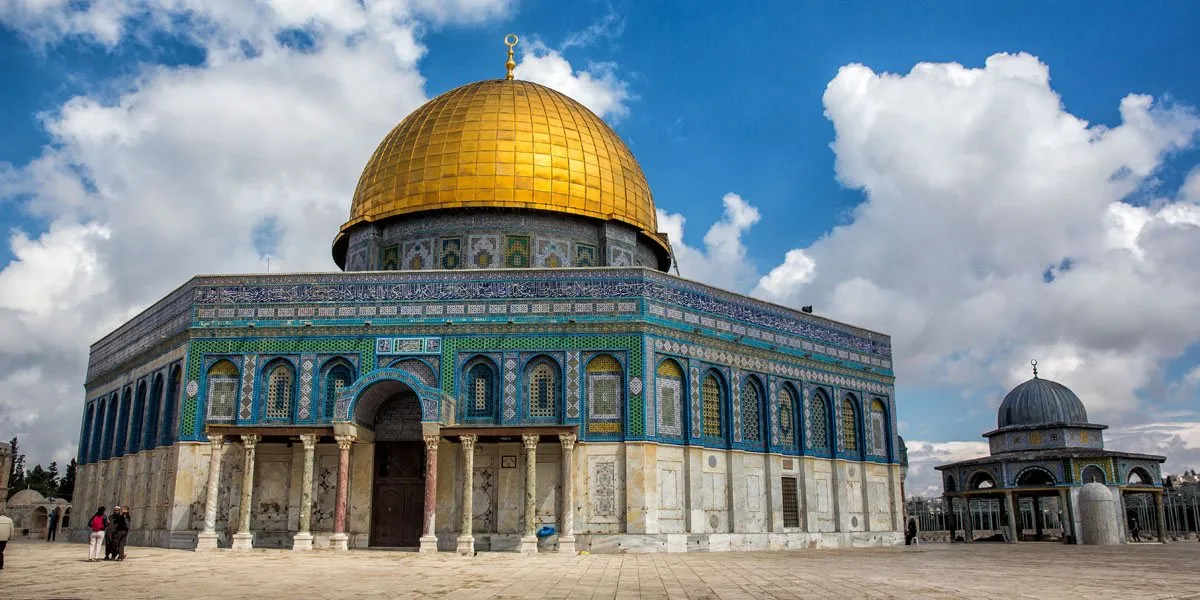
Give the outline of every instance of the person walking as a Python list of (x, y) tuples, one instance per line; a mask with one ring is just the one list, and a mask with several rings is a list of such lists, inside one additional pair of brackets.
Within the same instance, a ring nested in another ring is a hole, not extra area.
[(1132, 537), (1134, 542), (1140, 542), (1140, 529), (1137, 518), (1133, 517), (1130, 522), (1130, 526)]
[(125, 548), (128, 537), (131, 527), (131, 518), (128, 507), (121, 507), (116, 518), (116, 530), (114, 538), (114, 560), (123, 561), (126, 555)]
[(11, 538), (14, 525), (13, 520), (4, 514), (0, 512), (0, 570), (4, 569), (4, 552), (8, 542)]
[(49, 516), (48, 522), (47, 541), (55, 541), (56, 537), (56, 531), (58, 526), (60, 515), (60, 509), (56, 507), (56, 508), (52, 510)]
[(100, 506), (91, 518), (89, 522), (89, 527), (91, 532), (89, 538), (89, 553), (88, 562), (100, 561), (105, 543), (105, 531), (108, 525), (108, 520), (105, 516), (105, 507)]
[(106, 521), (105, 538), (105, 552), (104, 561), (115, 559), (115, 545), (117, 525), (117, 521), (121, 512), (121, 506), (114, 506)]

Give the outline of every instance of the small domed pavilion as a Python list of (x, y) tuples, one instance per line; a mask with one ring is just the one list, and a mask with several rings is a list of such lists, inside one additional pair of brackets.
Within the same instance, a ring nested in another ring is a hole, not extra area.
[[(1089, 422), (1084, 404), (1073, 391), (1059, 383), (1038, 377), (1037, 362), (1033, 361), (1033, 377), (1009, 391), (998, 409), (997, 429), (983, 434), (989, 440), (990, 456), (936, 466), (942, 474), (945, 501), (956, 515), (969, 514), (972, 518), (961, 518), (958, 527), (965, 541), (974, 541), (979, 530), (997, 530), (1008, 542), (1049, 539), (1049, 530), (1058, 529), (1065, 543), (1078, 543), (1080, 528), (1079, 492), (1084, 484), (1094, 482), (1105, 484), (1120, 501), (1116, 510), (1123, 511), (1127, 494), (1150, 494), (1154, 501), (1159, 541), (1165, 541), (1162, 497), (1161, 456), (1105, 450), (1103, 436), (1106, 425)], [(1115, 515), (1123, 540), (1128, 522), (1123, 514)], [(999, 503), (999, 520), (992, 507)]]

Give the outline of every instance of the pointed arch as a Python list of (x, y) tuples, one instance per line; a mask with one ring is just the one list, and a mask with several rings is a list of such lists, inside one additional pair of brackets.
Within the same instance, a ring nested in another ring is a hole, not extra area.
[(868, 425), (871, 432), (869, 454), (875, 456), (891, 459), (891, 428), (886, 405), (882, 399), (875, 397), (870, 404)]
[(173, 444), (175, 440), (177, 405), (182, 387), (182, 370), (179, 365), (175, 365), (171, 369), (164, 399), (160, 444), (166, 446)]
[(148, 389), (144, 379), (137, 384), (135, 399), (130, 418), (130, 426), (131, 428), (127, 448), (128, 453), (135, 454), (141, 450), (141, 447)]
[(701, 405), (703, 437), (707, 439), (724, 441), (726, 434), (726, 429), (724, 425), (726, 387), (723, 379), (715, 369), (709, 369), (704, 375), (701, 385)]
[(766, 396), (764, 392), (764, 387), (761, 380), (757, 375), (749, 374), (742, 381), (740, 392), (740, 402), (742, 429), (742, 440), (747, 443), (757, 444), (764, 440), (763, 429), (764, 400)]
[(351, 386), (355, 380), (355, 370), (350, 361), (343, 357), (335, 357), (328, 360), (322, 365), (320, 379), (321, 384), (319, 388), (321, 396), (320, 405), (320, 418), (326, 421), (332, 421), (335, 416), (337, 399), (342, 390)]
[(857, 397), (851, 393), (847, 393), (843, 398), (841, 405), (840, 430), (843, 452), (858, 454), (861, 448), (860, 439), (860, 433)]
[(624, 405), (624, 369), (620, 362), (610, 354), (599, 354), (589, 360), (585, 368), (585, 391), (589, 424), (588, 429), (590, 434), (616, 436), (622, 433)]
[(120, 457), (124, 455), (127, 446), (130, 415), (133, 401), (133, 388), (130, 386), (125, 388), (122, 396), (117, 415), (115, 434), (111, 442), (109, 457)]
[(292, 419), (292, 412), (295, 405), (296, 386), (295, 365), (285, 358), (277, 358), (264, 365), (261, 372), (260, 402), (262, 419), (273, 421), (286, 421)]
[(682, 421), (684, 398), (686, 398), (686, 385), (683, 368), (675, 359), (665, 358), (659, 362), (655, 378), (658, 421), (657, 425), (660, 434), (675, 437), (682, 437)]
[(227, 359), (220, 359), (209, 368), (206, 378), (206, 393), (209, 416), (208, 421), (233, 421), (235, 416), (236, 398), (239, 382), (239, 369), (233, 362)]
[(97, 401), (94, 400), (87, 403), (83, 425), (80, 438), (79, 453), (78, 451), (77, 462), (81, 464), (90, 462), (91, 448), (94, 443), (92, 431), (94, 424)]
[(153, 376), (150, 388), (150, 394), (147, 401), (147, 416), (142, 445), (144, 449), (151, 449), (156, 447), (159, 441), (160, 409), (163, 399), (163, 375), (160, 371)]
[(833, 436), (831, 403), (828, 394), (824, 388), (817, 388), (807, 402), (807, 412), (806, 417), (808, 437), (808, 447), (814, 450), (823, 451), (831, 451)]
[(799, 395), (791, 382), (785, 382), (780, 386), (777, 399), (780, 431), (780, 441), (783, 446), (793, 448), (797, 447), (797, 432), (799, 431), (798, 420), (800, 413), (798, 401)]
[(526, 411), (530, 420), (556, 422), (560, 412), (559, 408), (562, 398), (561, 386), (562, 382), (561, 370), (557, 362), (548, 355), (539, 355), (528, 361), (525, 366), (524, 386), (526, 392), (525, 401)]
[(464, 421), (492, 423), (498, 422), (498, 399), (499, 371), (495, 362), (488, 357), (480, 355), (467, 360), (462, 369), (462, 388), (461, 414)]

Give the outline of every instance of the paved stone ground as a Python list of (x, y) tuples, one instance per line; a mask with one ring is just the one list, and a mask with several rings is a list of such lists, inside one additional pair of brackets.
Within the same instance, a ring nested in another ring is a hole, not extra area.
[(556, 556), (523, 557), (515, 554), (481, 554), (471, 560), (451, 555), (423, 558), (411, 553), (366, 551), (338, 554), (322, 551), (302, 554), (277, 550), (208, 554), (130, 546), (126, 562), (86, 563), (86, 545), (20, 541), (8, 544), (6, 569), (0, 572), (0, 598), (95, 598), (104, 600), (146, 598), (436, 598), (459, 599), (492, 598), (680, 599), (901, 598), (1200, 598), (1200, 543), (1156, 544), (1092, 547), (1051, 544), (927, 544), (917, 547), (752, 553)]

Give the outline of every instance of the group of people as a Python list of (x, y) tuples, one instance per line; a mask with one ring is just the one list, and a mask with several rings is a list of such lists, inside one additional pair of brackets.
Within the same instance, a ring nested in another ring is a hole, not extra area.
[(90, 534), (90, 542), (88, 562), (101, 561), (101, 549), (103, 549), (103, 560), (112, 560), (123, 561), (126, 556), (125, 547), (131, 524), (131, 518), (127, 507), (114, 506), (110, 514), (105, 515), (105, 507), (101, 506), (91, 518), (89, 522)]

